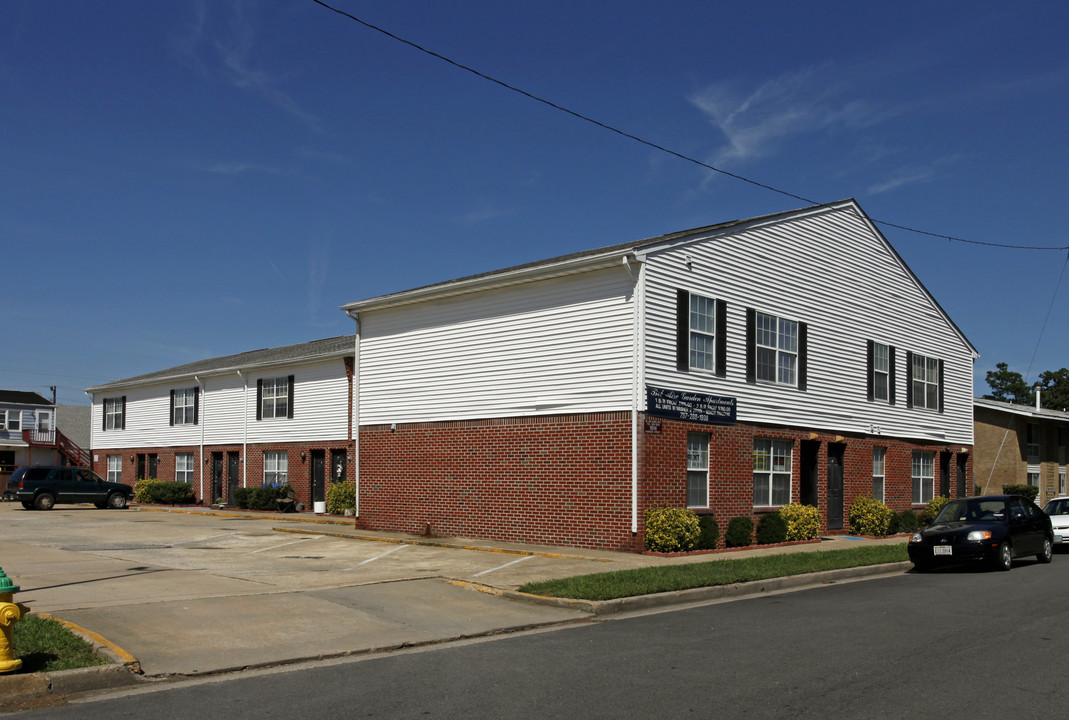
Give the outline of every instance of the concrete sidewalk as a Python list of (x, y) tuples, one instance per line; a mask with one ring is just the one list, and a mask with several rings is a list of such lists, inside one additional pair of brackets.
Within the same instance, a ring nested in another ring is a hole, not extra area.
[[(588, 621), (599, 616), (849, 579), (879, 573), (902, 572), (909, 564), (863, 568), (721, 588), (708, 588), (600, 603), (542, 600), (514, 592), (526, 582), (576, 574), (781, 553), (809, 552), (876, 543), (902, 543), (903, 537), (859, 541), (841, 535), (822, 542), (667, 558), (658, 556), (451, 538), (432, 538), (357, 530), (351, 519), (285, 514), (142, 507), (134, 510), (139, 521), (187, 516), (254, 523), (258, 534), (287, 533), (297, 539), (326, 538), (373, 542), (377, 558), (403, 546), (464, 550), (445, 576), (432, 574), (440, 568), (411, 550), (402, 576), (365, 584), (332, 584), (305, 566), (294, 584), (270, 584), (237, 574), (132, 564), (119, 552), (109, 553), (77, 547), (46, 547), (30, 542), (4, 542), (3, 567), (23, 588), (34, 612), (44, 611), (86, 630), (116, 659), (154, 680), (210, 674), (436, 643), (564, 623)], [(20, 676), (0, 676), (0, 701), (28, 691), (15, 688)], [(123, 682), (109, 669), (97, 671), (104, 686)], [(151, 558), (152, 545), (115, 547), (129, 554), (132, 548)], [(470, 553), (479, 553), (493, 562), (472, 563)]]

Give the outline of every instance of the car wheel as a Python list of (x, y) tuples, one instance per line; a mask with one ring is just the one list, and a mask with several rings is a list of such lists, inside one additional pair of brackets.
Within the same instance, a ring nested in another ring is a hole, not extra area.
[(54, 507), (55, 499), (50, 493), (41, 493), (34, 499), (34, 507), (39, 510), (50, 510)]
[(1050, 563), (1052, 558), (1053, 550), (1052, 540), (1049, 538), (1044, 538), (1043, 545), (1041, 552), (1036, 555), (1037, 559), (1042, 563)]
[(94, 501), (94, 506), (99, 509), (104, 509), (108, 506), (107, 505), (106, 501)]
[(1012, 565), (1012, 548), (1008, 542), (1003, 542), (999, 547), (994, 562), (995, 568), (1001, 571), (1007, 571), (1011, 569)]
[(124, 509), (127, 505), (127, 499), (125, 495), (117, 492), (109, 496), (107, 502), (108, 507), (112, 509)]
[(29, 501), (22, 501), (21, 503), (24, 508), (25, 509), (30, 510), (34, 509), (34, 505), (33, 502)]

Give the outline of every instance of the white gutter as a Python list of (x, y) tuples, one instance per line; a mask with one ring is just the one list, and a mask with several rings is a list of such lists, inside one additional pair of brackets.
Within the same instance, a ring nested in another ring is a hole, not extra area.
[[(198, 496), (203, 500), (204, 474), (203, 469), (205, 465), (204, 450), (204, 428), (205, 424), (204, 417), (204, 410), (206, 406), (206, 394), (204, 385), (198, 375), (194, 375), (194, 379), (200, 388), (201, 401), (200, 402), (200, 408), (201, 412), (198, 421), (200, 424), (200, 449), (198, 464), (198, 468), (200, 479)], [(214, 497), (209, 499), (214, 501)]]
[(248, 379), (240, 369), (236, 371), (238, 376), (243, 379), (244, 383), (243, 396), (243, 406), (244, 424), (242, 444), (242, 455), (240, 461), (242, 468), (242, 487), (247, 487), (247, 457), (248, 415)]
[(638, 493), (640, 466), (639, 456), (641, 433), (639, 415), (644, 407), (643, 391), (644, 387), (644, 355), (642, 339), (644, 332), (644, 279), (645, 257), (637, 254), (634, 257), (638, 264), (637, 274), (633, 270), (626, 254), (622, 259), (625, 268), (635, 282), (635, 290), (632, 296), (633, 308), (632, 371), (632, 413), (631, 482), (631, 531), (634, 537), (638, 531)]
[(361, 328), (359, 315), (350, 310), (346, 310), (346, 314), (354, 321), (355, 326), (352, 395), (353, 403), (353, 435), (354, 451), (353, 458), (354, 480), (354, 523), (360, 516), (360, 382), (360, 356)]

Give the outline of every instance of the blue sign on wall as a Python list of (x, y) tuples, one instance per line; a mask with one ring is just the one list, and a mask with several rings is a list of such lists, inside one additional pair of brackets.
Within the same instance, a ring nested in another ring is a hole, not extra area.
[(679, 391), (647, 386), (647, 414), (659, 417), (712, 424), (736, 424), (736, 397), (722, 397), (686, 391)]

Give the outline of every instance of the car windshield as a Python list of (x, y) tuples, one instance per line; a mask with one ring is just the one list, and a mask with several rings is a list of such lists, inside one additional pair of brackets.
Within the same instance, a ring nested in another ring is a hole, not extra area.
[(1001, 499), (979, 498), (953, 500), (945, 505), (935, 519), (934, 523), (990, 521), (1001, 522), (1006, 518), (1006, 502)]
[(1064, 515), (1069, 514), (1069, 499), (1063, 498), (1048, 502), (1043, 511), (1049, 515)]

